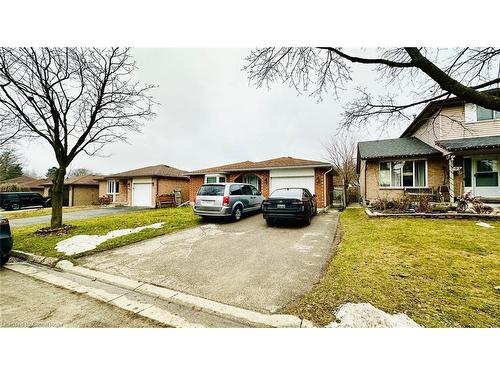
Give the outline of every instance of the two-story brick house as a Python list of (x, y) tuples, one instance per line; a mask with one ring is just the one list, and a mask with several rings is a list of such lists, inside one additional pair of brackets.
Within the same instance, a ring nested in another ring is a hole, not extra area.
[(367, 202), (383, 197), (388, 198), (395, 198), (404, 192), (435, 191), (442, 186), (448, 187), (451, 202), (457, 196), (469, 191), (489, 202), (500, 202), (500, 182), (499, 178), (500, 152), (500, 112), (489, 110), (455, 98), (430, 102), (412, 122), (399, 138), (362, 142), (358, 143), (357, 169), (360, 179), (360, 191), (362, 199)]

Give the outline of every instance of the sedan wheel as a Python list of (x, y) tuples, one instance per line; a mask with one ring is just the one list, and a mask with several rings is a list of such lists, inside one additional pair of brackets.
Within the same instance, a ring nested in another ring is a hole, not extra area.
[(20, 209), (20, 205), (16, 203), (12, 203), (10, 207), (11, 207), (11, 210), (18, 210)]

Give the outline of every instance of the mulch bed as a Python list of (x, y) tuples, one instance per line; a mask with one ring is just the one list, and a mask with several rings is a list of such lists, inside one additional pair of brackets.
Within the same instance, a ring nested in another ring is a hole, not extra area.
[(381, 218), (385, 217), (398, 218), (423, 218), (446, 219), (477, 219), (496, 220), (500, 220), (500, 214), (478, 214), (453, 212), (439, 213), (389, 213), (373, 211), (365, 207), (366, 214), (371, 218)]
[(39, 229), (33, 233), (36, 235), (39, 236), (54, 236), (58, 235), (67, 234), (72, 230), (76, 228), (76, 226), (63, 224), (61, 227), (57, 228), (53, 228), (47, 227)]

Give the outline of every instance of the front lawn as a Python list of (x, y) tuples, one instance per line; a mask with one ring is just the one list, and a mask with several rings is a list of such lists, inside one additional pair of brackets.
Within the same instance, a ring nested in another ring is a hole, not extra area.
[[(42, 216), (51, 215), (52, 208), (39, 208), (31, 209), (16, 211), (8, 211), (0, 210), (0, 213), (5, 217), (11, 220), (14, 219), (28, 218)], [(72, 212), (99, 208), (99, 206), (74, 206), (72, 207), (63, 207), (63, 214), (66, 213)]]
[[(75, 258), (81, 256), (126, 245), (196, 225), (200, 223), (200, 219), (192, 213), (192, 208), (189, 207), (156, 209), (141, 211), (134, 211), (126, 213), (88, 219), (64, 222), (76, 226), (70, 233), (50, 236), (37, 236), (33, 234), (37, 229), (48, 226), (47, 224), (13, 228), (14, 250), (67, 259)], [(166, 222), (160, 229), (146, 229), (140, 232), (127, 235), (108, 240), (89, 252), (70, 256), (57, 252), (55, 248), (58, 242), (73, 236), (82, 234), (95, 235), (103, 235), (113, 230), (131, 228), (153, 224), (160, 222)]]
[(342, 239), (324, 277), (310, 292), (286, 311), (325, 326), (334, 319), (333, 311), (346, 302), (367, 302), (389, 313), (405, 313), (419, 324), (428, 327), (500, 327), (500, 291), (494, 289), (500, 285), (500, 222), (487, 222), (495, 228), (483, 228), (471, 220), (382, 218), (370, 220), (362, 209), (347, 209), (341, 215)]

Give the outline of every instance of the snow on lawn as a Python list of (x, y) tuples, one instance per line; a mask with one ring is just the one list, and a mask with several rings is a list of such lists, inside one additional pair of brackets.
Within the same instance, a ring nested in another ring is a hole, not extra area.
[(111, 231), (104, 235), (77, 235), (57, 243), (56, 248), (57, 251), (70, 255), (76, 254), (92, 250), (102, 243), (110, 239), (134, 233), (137, 233), (147, 228), (157, 229), (163, 226), (164, 222), (161, 222), (153, 224), (129, 229), (123, 229)]
[(405, 314), (390, 314), (379, 309), (368, 303), (346, 303), (337, 310), (335, 314), (340, 323), (334, 322), (330, 323), (327, 327), (332, 328), (401, 328), (405, 327), (412, 328), (420, 327), (416, 322), (411, 319)]

